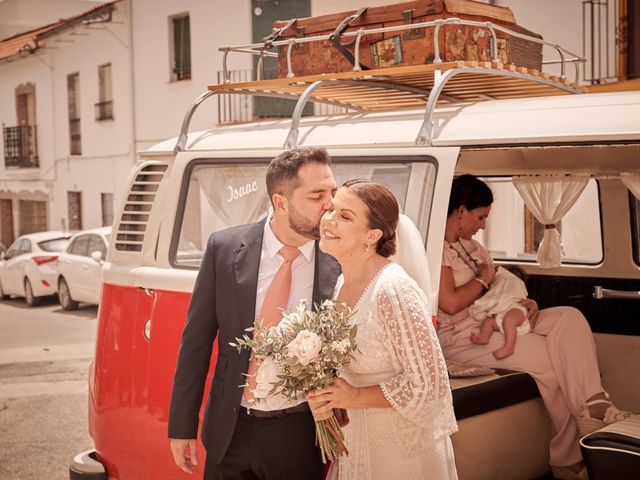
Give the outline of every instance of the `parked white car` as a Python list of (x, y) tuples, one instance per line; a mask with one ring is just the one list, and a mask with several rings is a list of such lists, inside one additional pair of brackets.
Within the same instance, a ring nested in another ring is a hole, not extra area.
[(58, 267), (57, 288), (59, 300), (64, 310), (76, 310), (80, 302), (98, 305), (101, 292), (101, 273), (102, 265), (105, 259), (111, 232), (111, 226), (95, 229), (82, 231), (72, 237), (65, 251), (61, 252), (58, 259)]
[(5, 299), (11, 296), (25, 297), (27, 304), (31, 306), (37, 306), (41, 301), (42, 297), (56, 294), (57, 261), (59, 253), (65, 249), (71, 237), (71, 233), (59, 231), (50, 231), (24, 235), (20, 237), (11, 244), (0, 261), (0, 299)]

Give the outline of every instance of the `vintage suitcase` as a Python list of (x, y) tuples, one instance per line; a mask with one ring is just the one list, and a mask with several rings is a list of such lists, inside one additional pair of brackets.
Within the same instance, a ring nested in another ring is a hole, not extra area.
[[(541, 36), (516, 25), (512, 11), (508, 8), (470, 0), (418, 0), (354, 11), (278, 22), (274, 22), (274, 32), (266, 42), (304, 36), (317, 36), (337, 33), (336, 29), (340, 26), (343, 32), (356, 31), (362, 28), (378, 28), (457, 17), (462, 19), (485, 22), (489, 21), (517, 32), (541, 39)], [(360, 63), (363, 69), (370, 69), (432, 63), (435, 55), (434, 42), (434, 27), (428, 27), (363, 36), (360, 46)], [(318, 41), (296, 45), (292, 48), (291, 60), (293, 75), (298, 76), (351, 71), (353, 67), (354, 37), (341, 38), (334, 34), (334, 41)], [(464, 60), (473, 61), (490, 61), (492, 36), (487, 28), (455, 24), (442, 25), (439, 35), (440, 55), (443, 62)], [(541, 70), (542, 61), (542, 44), (496, 31), (499, 58), (501, 63)], [(287, 46), (280, 46), (278, 52), (279, 77), (286, 77), (288, 72), (287, 59)], [(361, 14), (349, 23), (342, 21), (357, 13)]]

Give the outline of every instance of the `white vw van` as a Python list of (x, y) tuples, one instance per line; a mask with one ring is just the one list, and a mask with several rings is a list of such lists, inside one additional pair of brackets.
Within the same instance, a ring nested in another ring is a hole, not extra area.
[[(595, 333), (604, 385), (621, 408), (640, 412), (640, 203), (622, 180), (640, 172), (640, 91), (519, 98), (446, 105), (433, 109), (426, 121), (424, 108), (297, 118), (277, 120), (216, 128), (167, 140), (142, 153), (129, 178), (129, 191), (119, 207), (104, 268), (96, 356), (90, 372), (90, 430), (96, 450), (78, 456), (71, 470), (71, 478), (160, 479), (189, 478), (174, 465), (168, 446), (166, 426), (173, 373), (189, 300), (208, 235), (215, 231), (262, 218), (269, 207), (264, 178), (268, 162), (287, 145), (325, 146), (331, 154), (338, 184), (351, 177), (366, 177), (390, 186), (405, 213), (414, 220), (424, 240), (432, 287), (428, 293), (435, 314), (446, 216), (451, 180), (456, 174), (471, 173), (483, 177), (493, 188), (496, 199), (487, 229), (480, 239), (500, 264), (519, 265), (528, 275), (528, 290), (541, 306), (570, 305), (583, 311)], [(460, 479), (534, 479), (548, 474), (548, 444), (553, 429), (534, 381), (527, 374), (500, 372), (490, 376), (451, 380), (460, 430), (453, 438)], [(587, 187), (569, 213), (559, 222), (563, 251), (562, 266), (542, 270), (535, 256), (544, 229), (524, 206), (511, 182), (513, 175), (589, 175)]]

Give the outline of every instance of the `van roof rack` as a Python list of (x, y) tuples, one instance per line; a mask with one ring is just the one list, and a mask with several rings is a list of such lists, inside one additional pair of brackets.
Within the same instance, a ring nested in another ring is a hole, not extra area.
[[(207, 91), (198, 98), (187, 112), (175, 150), (177, 152), (186, 149), (188, 126), (195, 109), (208, 97), (218, 94), (238, 94), (298, 99), (292, 118), (292, 124), (283, 148), (291, 148), (297, 145), (300, 120), (305, 106), (309, 101), (344, 107), (357, 112), (390, 110), (412, 108), (425, 108), (424, 122), (416, 139), (417, 145), (430, 145), (433, 131), (433, 113), (437, 104), (448, 103), (467, 103), (490, 99), (503, 99), (583, 93), (584, 88), (567, 80), (565, 73), (567, 62), (575, 66), (575, 81), (578, 81), (579, 65), (586, 60), (557, 45), (492, 23), (449, 18), (440, 20), (388, 27), (365, 29), (343, 33), (343, 37), (355, 37), (355, 58), (353, 71), (296, 77), (291, 68), (291, 51), (295, 44), (329, 40), (329, 35), (273, 40), (293, 23), (291, 22), (262, 43), (232, 47), (222, 47), (224, 83), (209, 86)], [(435, 41), (435, 60), (430, 64), (361, 70), (359, 62), (359, 45), (362, 37), (373, 34), (420, 28), (435, 28), (434, 39), (438, 39), (438, 32), (442, 25), (450, 23), (486, 27), (494, 39), (491, 45), (492, 62), (460, 61), (443, 63), (440, 59), (439, 46)], [(499, 62), (495, 46), (496, 30), (551, 47), (558, 52), (560, 60), (543, 62), (543, 64), (561, 64), (561, 76), (555, 76), (536, 70)], [(246, 53), (259, 56), (257, 73), (261, 77), (264, 56), (278, 56), (267, 50), (283, 46), (287, 48), (288, 77), (239, 83), (230, 83), (226, 61), (230, 52)]]

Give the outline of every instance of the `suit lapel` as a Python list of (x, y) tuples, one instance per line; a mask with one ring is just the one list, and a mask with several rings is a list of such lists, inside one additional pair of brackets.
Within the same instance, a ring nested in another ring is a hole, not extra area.
[(255, 315), (256, 306), (255, 304), (257, 289), (258, 276), (264, 229), (266, 219), (251, 227), (241, 241), (240, 247), (234, 251), (234, 264), (237, 292), (238, 306), (243, 329), (253, 326)]
[(313, 288), (313, 304), (317, 304), (326, 299), (332, 299), (337, 278), (341, 271), (338, 262), (332, 257), (320, 251), (317, 240), (316, 242), (315, 249), (316, 254), (315, 259), (314, 281)]

